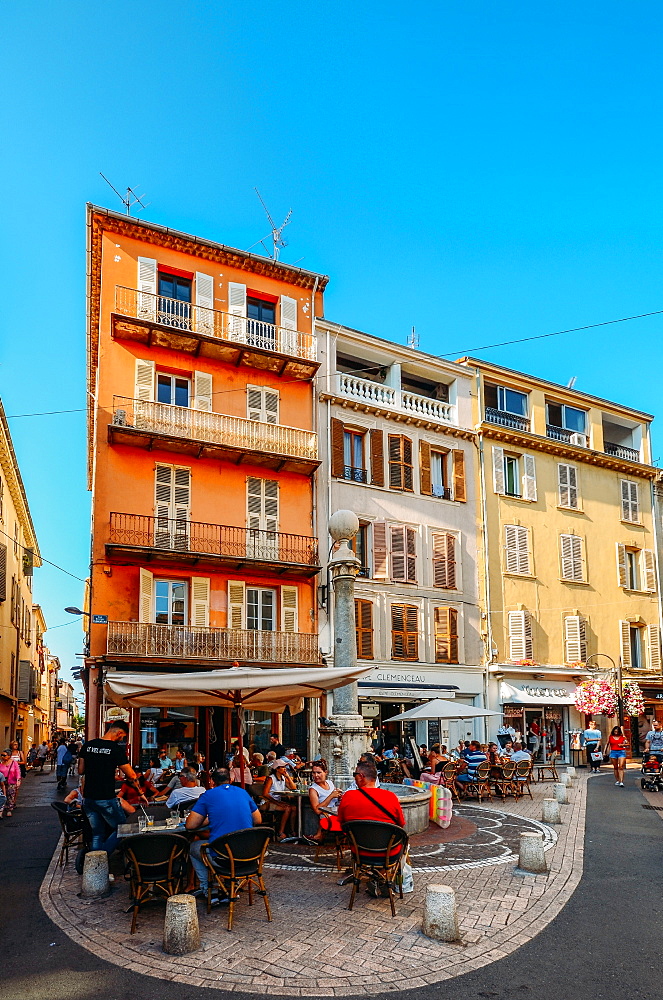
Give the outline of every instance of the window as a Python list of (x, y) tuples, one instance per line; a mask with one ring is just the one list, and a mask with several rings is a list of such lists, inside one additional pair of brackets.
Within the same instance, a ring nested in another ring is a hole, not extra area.
[(585, 582), (585, 572), (583, 546), (583, 541), (580, 536), (569, 534), (561, 534), (560, 539), (561, 576), (564, 581), (579, 583)]
[(253, 346), (258, 346), (264, 349), (273, 348), (276, 340), (275, 316), (276, 310), (275, 302), (248, 296), (246, 300), (247, 330), (247, 342)]
[(14, 552), (14, 556), (18, 559), (19, 547), (19, 525), (17, 521), (14, 524), (14, 538), (13, 542)]
[[(249, 319), (261, 323), (266, 323), (274, 325), (276, 312), (274, 302), (264, 300), (257, 298), (247, 297), (247, 315)], [(253, 325), (249, 323), (249, 329)]]
[(373, 606), (371, 601), (360, 599), (355, 599), (355, 619), (356, 633), (357, 655), (358, 659), (372, 659), (374, 654), (373, 651), (373, 631), (372, 616)]
[(393, 489), (412, 491), (413, 485), (412, 440), (402, 435), (388, 435), (389, 464), (389, 486)]
[(564, 618), (564, 659), (566, 664), (586, 663), (587, 658), (586, 625), (585, 619), (579, 615), (569, 615)]
[(528, 528), (518, 525), (505, 525), (505, 572), (512, 574), (531, 575)]
[(347, 425), (337, 418), (331, 418), (331, 473), (333, 477), (364, 483), (369, 481), (368, 461), (370, 457), (370, 484), (377, 486), (384, 486), (384, 459), (383, 432), (377, 429), (367, 430)]
[(520, 455), (507, 452), (501, 447), (493, 446), (492, 452), (494, 492), (500, 494), (530, 501), (536, 501), (537, 497), (535, 462), (534, 456), (527, 454)]
[(554, 428), (564, 429), (574, 433), (579, 433), (584, 435), (586, 432), (586, 412), (579, 409), (562, 404), (551, 403), (547, 403), (547, 424)]
[(524, 610), (508, 612), (509, 660), (516, 662), (533, 659), (532, 624), (529, 612)]
[(391, 559), (391, 579), (399, 582), (416, 583), (416, 531), (409, 527), (399, 525), (390, 527)]
[(631, 626), (629, 630), (630, 658), (630, 669), (635, 672), (639, 671), (643, 668), (642, 641), (642, 629), (639, 627)]
[(343, 478), (354, 482), (367, 483), (367, 472), (364, 462), (364, 432), (345, 428), (343, 434)]
[(190, 329), (192, 294), (192, 279), (165, 272), (159, 270), (158, 277), (158, 311), (157, 322), (185, 329)]
[(419, 451), (420, 493), (427, 495), (462, 502), (466, 500), (464, 453), (461, 449), (455, 449), (451, 451), (434, 450), (426, 440), (419, 440)]
[(449, 533), (433, 533), (432, 538), (433, 570), (433, 586), (445, 589), (456, 589), (456, 536)]
[(558, 498), (559, 506), (574, 509), (579, 509), (579, 503), (578, 478), (576, 466), (567, 464), (558, 464), (557, 468), (558, 472)]
[(623, 669), (635, 673), (647, 670), (658, 673), (661, 671), (661, 642), (659, 625), (650, 624), (646, 626), (625, 620), (619, 622), (620, 636), (620, 652)]
[(190, 379), (163, 373), (157, 373), (157, 402), (185, 407), (189, 407), (190, 393)]
[(500, 411), (524, 417), (527, 417), (527, 394), (508, 388), (486, 383), (484, 393), (486, 406)]
[(416, 661), (418, 657), (418, 607), (409, 605), (391, 605), (392, 659)]
[(657, 591), (657, 578), (655, 554), (653, 550), (635, 548), (618, 542), (616, 547), (617, 555), (618, 585), (628, 590), (641, 591), (653, 593)]
[(5, 543), (0, 543), (0, 602), (5, 602), (7, 595), (7, 547)]
[(277, 424), (279, 420), (279, 392), (266, 387), (252, 386), (247, 386), (247, 415), (250, 420)]
[(447, 486), (446, 462), (447, 454), (437, 451), (431, 451), (431, 492), (433, 496), (446, 499), (451, 499), (450, 491)]
[(246, 587), (246, 626), (248, 630), (275, 631), (275, 606), (276, 594), (274, 590), (268, 589)]
[(277, 631), (277, 597), (280, 597), (280, 632), (298, 632), (298, 587), (284, 585), (277, 589), (269, 588), (247, 587), (243, 580), (228, 580), (228, 609), (227, 622), (229, 628), (237, 630), (247, 629), (253, 631)]
[(370, 574), (368, 544), (368, 536), (369, 524), (365, 523), (360, 523), (359, 530), (350, 543), (351, 548), (361, 565), (359, 572), (359, 576), (369, 578)]
[(154, 619), (157, 624), (181, 626), (187, 624), (187, 584), (181, 581), (156, 580), (154, 584), (155, 617)]
[(435, 662), (442, 663), (459, 663), (458, 624), (458, 611), (454, 607), (434, 607), (434, 629), (435, 651)]
[(633, 523), (639, 523), (639, 497), (638, 484), (634, 482), (626, 480), (621, 480), (621, 498), (622, 520)]
[[(279, 516), (279, 482), (255, 477), (247, 477), (247, 525), (249, 529), (247, 541), (247, 558), (279, 560), (278, 520)], [(287, 561), (285, 552), (283, 561)]]

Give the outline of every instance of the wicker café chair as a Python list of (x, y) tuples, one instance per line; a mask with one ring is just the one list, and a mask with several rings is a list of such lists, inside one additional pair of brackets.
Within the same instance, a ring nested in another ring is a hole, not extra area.
[(356, 893), (362, 878), (373, 879), (380, 889), (386, 892), (390, 901), (392, 917), (396, 916), (394, 901), (394, 889), (398, 889), (400, 898), (403, 899), (401, 868), (408, 844), (408, 838), (404, 829), (391, 823), (371, 821), (352, 821), (344, 825), (352, 857), (352, 893), (348, 909), (353, 910)]
[(211, 896), (213, 888), (217, 888), (221, 893), (229, 897), (229, 905), (227, 930), (232, 931), (235, 904), (239, 899), (238, 892), (247, 890), (249, 907), (253, 905), (253, 891), (264, 898), (268, 921), (273, 920), (263, 876), (263, 864), (270, 836), (269, 830), (259, 826), (236, 831), (221, 837), (201, 847), (201, 857), (208, 870), (210, 877), (208, 885), (207, 912), (211, 911)]
[(68, 863), (70, 846), (78, 849), (83, 846), (84, 826), (84, 815), (81, 809), (71, 810), (61, 801), (52, 801), (51, 806), (58, 814), (63, 836), (58, 865), (62, 866)]
[(187, 869), (189, 842), (186, 836), (174, 833), (143, 833), (128, 837), (121, 842), (120, 848), (125, 858), (125, 877), (130, 881), (131, 908), (133, 912), (130, 934), (135, 932), (138, 913), (144, 903), (156, 898), (167, 898), (182, 891)]
[(532, 767), (531, 762), (526, 760), (517, 761), (516, 769), (512, 784), (516, 798), (520, 797), (527, 793), (533, 799), (530, 786), (530, 782)]
[(557, 783), (559, 780), (558, 773), (556, 767), (556, 762), (560, 756), (559, 752), (553, 752), (550, 756), (548, 763), (535, 765), (536, 773), (536, 780), (540, 782), (551, 779)]
[(440, 784), (447, 788), (455, 799), (459, 801), (459, 797), (455, 781), (460, 769), (460, 762), (450, 762), (445, 764), (441, 774)]
[(510, 762), (500, 766), (501, 775), (494, 779), (494, 784), (496, 793), (503, 797), (514, 793), (513, 782), (516, 771), (516, 762)]
[(491, 766), (489, 761), (482, 761), (477, 767), (472, 780), (460, 783), (460, 790), (464, 798), (474, 796), (476, 796), (481, 804), (483, 796), (492, 801), (491, 787), (490, 782), (490, 774)]

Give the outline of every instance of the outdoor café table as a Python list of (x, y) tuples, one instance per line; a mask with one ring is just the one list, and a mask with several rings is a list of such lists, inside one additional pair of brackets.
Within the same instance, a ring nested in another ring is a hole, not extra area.
[(187, 835), (190, 833), (186, 830), (183, 819), (179, 824), (172, 826), (166, 826), (166, 820), (155, 821), (154, 825), (146, 826), (141, 829), (136, 822), (130, 823), (119, 824), (117, 830), (117, 839), (120, 840), (127, 837), (151, 833), (161, 833)]
[(299, 789), (292, 790), (288, 789), (278, 794), (281, 799), (291, 798), (296, 800), (297, 806), (297, 840), (302, 838), (302, 802), (309, 797), (309, 788)]

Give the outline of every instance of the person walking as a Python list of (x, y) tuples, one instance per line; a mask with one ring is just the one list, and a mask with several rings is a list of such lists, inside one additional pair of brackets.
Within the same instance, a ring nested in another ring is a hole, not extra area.
[(626, 756), (627, 740), (624, 735), (620, 726), (615, 726), (611, 731), (608, 741), (610, 752), (610, 759), (612, 763), (616, 780), (614, 785), (623, 787), (623, 781), (626, 763)]
[[(85, 777), (83, 807), (92, 828), (91, 850), (105, 850), (110, 855), (115, 848), (117, 837), (117, 827), (124, 819), (124, 811), (115, 793), (115, 770), (119, 769), (134, 787), (138, 788), (136, 773), (128, 762), (126, 746), (118, 746), (119, 741), (126, 740), (129, 730), (128, 724), (121, 719), (110, 724), (102, 737), (84, 743), (78, 758), (78, 774)], [(83, 856), (76, 863), (82, 870)]]
[(56, 753), (56, 768), (57, 786), (58, 790), (62, 790), (66, 789), (68, 771), (70, 766), (73, 761), (73, 756), (69, 750), (65, 739), (61, 737)]
[(654, 720), (652, 724), (652, 729), (646, 734), (645, 743), (645, 751), (650, 753), (651, 757), (654, 757), (659, 763), (663, 763), (663, 726), (659, 720)]
[(16, 761), (11, 759), (10, 750), (5, 750), (0, 755), (0, 780), (5, 782), (6, 786), (6, 801), (2, 814), (5, 819), (11, 817), (16, 801), (17, 791), (20, 784), (20, 770), (19, 765)]
[(583, 734), (585, 743), (585, 747), (587, 760), (587, 764), (590, 769), (591, 773), (599, 773), (601, 761), (593, 759), (592, 754), (599, 752), (601, 748), (601, 734), (596, 722), (593, 719), (588, 725)]
[(48, 744), (45, 740), (37, 747), (35, 762), (35, 770), (38, 766), (41, 774), (43, 772), (43, 768), (48, 756), (49, 750)]

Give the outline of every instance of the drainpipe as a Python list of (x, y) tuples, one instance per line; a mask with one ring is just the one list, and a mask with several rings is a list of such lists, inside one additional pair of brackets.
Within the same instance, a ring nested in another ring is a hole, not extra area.
[[(309, 702), (309, 730), (308, 747), (309, 759), (313, 759), (318, 745), (318, 708), (313, 712), (312, 708), (314, 701), (312, 698)], [(317, 469), (311, 481), (312, 517), (312, 533), (314, 538), (318, 538), (317, 485), (318, 474)], [(316, 374), (312, 380), (312, 428), (318, 435), (318, 448), (319, 444), (318, 394)], [(315, 298), (320, 278), (316, 275), (311, 295), (311, 326), (313, 343), (317, 354), (317, 343), (316, 320)], [(314, 580), (312, 591), (313, 615), (312, 624), (315, 633), (319, 634), (317, 600), (317, 584)]]
[[(490, 582), (489, 571), (487, 513), (484, 442), (480, 420), (478, 427), (479, 472), (480, 486), (482, 547), (483, 551), (484, 587), (483, 599), (486, 616), (486, 629), (487, 661), (483, 679), (484, 693), (484, 705), (488, 709), (488, 666), (492, 660), (493, 638), (492, 631)], [(475, 368), (475, 381), (480, 417), (483, 411), (483, 403), (479, 370)], [(484, 721), (485, 731), (485, 742), (487, 742), (488, 721), (486, 717)]]

